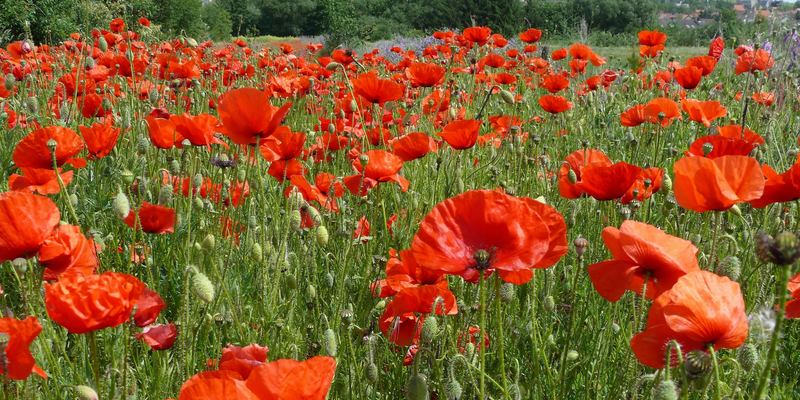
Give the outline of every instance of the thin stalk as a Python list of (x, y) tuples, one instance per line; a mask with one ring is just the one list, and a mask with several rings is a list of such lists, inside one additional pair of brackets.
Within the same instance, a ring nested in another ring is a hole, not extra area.
[(776, 284), (776, 295), (778, 299), (778, 308), (776, 318), (775, 327), (772, 334), (769, 350), (763, 370), (760, 376), (754, 399), (760, 400), (765, 393), (767, 383), (770, 373), (771, 367), (775, 359), (776, 352), (782, 329), (785, 315), (785, 308), (787, 288), (787, 284), (791, 274), (791, 269), (787, 266), (782, 266)]
[(497, 320), (498, 336), (498, 347), (500, 366), (501, 380), (504, 398), (509, 398), (508, 389), (508, 380), (507, 380), (505, 364), (503, 314), (502, 305), (500, 299), (500, 293), (502, 281), (498, 276), (495, 280), (495, 297), (494, 301), (495, 305), (495, 312)]

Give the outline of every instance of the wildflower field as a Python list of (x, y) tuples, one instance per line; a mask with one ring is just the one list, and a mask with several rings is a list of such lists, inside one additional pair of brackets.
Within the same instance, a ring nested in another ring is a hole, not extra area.
[(634, 59), (614, 64), (582, 42), (556, 48), (541, 45), (542, 32), (532, 28), (508, 39), (483, 26), (435, 33), (424, 48), (358, 52), (338, 47), (328, 55), (321, 44), (296, 42), (261, 49), (240, 38), (228, 43), (146, 39), (149, 21), (128, 24), (117, 18), (110, 26), (48, 45), (19, 40), (0, 50), (0, 163), (0, 399), (604, 399), (800, 399), (800, 273), (798, 133), (800, 129), (800, 37), (791, 30), (775, 30), (734, 47), (720, 35), (695, 54), (675, 56), (664, 33), (643, 30), (629, 47)]

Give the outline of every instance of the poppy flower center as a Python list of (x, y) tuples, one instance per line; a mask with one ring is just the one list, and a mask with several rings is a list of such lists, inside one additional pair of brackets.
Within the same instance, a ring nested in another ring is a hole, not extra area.
[(479, 249), (474, 253), (473, 258), (475, 260), (477, 269), (482, 271), (488, 269), (490, 262), (491, 256), (490, 252), (484, 249)]

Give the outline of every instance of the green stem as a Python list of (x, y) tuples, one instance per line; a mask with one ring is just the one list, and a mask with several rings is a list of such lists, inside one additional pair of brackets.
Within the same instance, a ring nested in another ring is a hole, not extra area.
[(719, 365), (716, 353), (713, 345), (709, 345), (708, 349), (711, 355), (713, 365), (714, 373), (715, 387), (714, 400), (721, 400), (721, 383), (719, 369)]
[(770, 370), (775, 358), (777, 348), (777, 344), (779, 340), (783, 324), (785, 313), (785, 308), (787, 288), (787, 283), (791, 275), (791, 269), (787, 266), (783, 266), (778, 277), (776, 289), (776, 293), (778, 300), (778, 309), (776, 313), (776, 320), (775, 327), (772, 334), (769, 351), (767, 357), (763, 370), (760, 376), (754, 399), (759, 400), (763, 397), (766, 389), (766, 385), (770, 374)]
[(479, 282), (480, 312), (480, 324), (479, 337), (477, 341), (480, 352), (480, 388), (479, 386), (480, 399), (486, 399), (485, 380), (486, 372), (485, 371), (486, 364), (485, 351), (483, 336), (485, 335), (486, 317), (486, 292), (484, 271), (480, 271)]
[(96, 333), (97, 332), (93, 331), (87, 334), (87, 338), (89, 346), (89, 355), (91, 359), (91, 365), (94, 381), (95, 389), (99, 395), (101, 391), (100, 368), (99, 357), (96, 340)]
[(504, 348), (504, 328), (502, 306), (500, 299), (500, 294), (502, 281), (498, 276), (495, 280), (495, 297), (494, 301), (495, 305), (495, 312), (497, 320), (498, 336), (498, 347), (501, 375), (501, 379), (504, 398), (509, 398), (508, 389), (508, 383), (506, 374)]

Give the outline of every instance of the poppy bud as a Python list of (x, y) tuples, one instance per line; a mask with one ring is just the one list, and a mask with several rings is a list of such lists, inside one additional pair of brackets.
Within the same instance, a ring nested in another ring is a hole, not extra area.
[(511, 302), (514, 298), (515, 294), (515, 288), (514, 284), (508, 283), (503, 283), (500, 289), (500, 298), (503, 302), (507, 303)]
[(172, 201), (173, 193), (173, 189), (172, 185), (169, 184), (165, 185), (161, 185), (158, 196), (158, 203), (161, 205), (168, 205)]
[(73, 193), (68, 196), (70, 204), (74, 207), (77, 207), (78, 205), (78, 198), (76, 194), (74, 193)]
[(315, 233), (315, 238), (318, 244), (322, 246), (323, 246), (327, 245), (329, 238), (329, 234), (327, 228), (323, 225), (321, 225), (316, 228)]
[(203, 209), (204, 208), (204, 204), (203, 199), (199, 197), (195, 197), (193, 200), (193, 204), (196, 208), (201, 209)]
[(338, 349), (338, 344), (336, 336), (334, 331), (330, 327), (324, 331), (323, 336), (323, 349), (327, 355), (332, 357), (336, 357)]
[(342, 310), (340, 315), (343, 321), (348, 324), (352, 323), (353, 317), (353, 304), (349, 304)]
[(160, 95), (157, 89), (154, 88), (149, 91), (148, 96), (150, 102), (155, 103), (159, 101)]
[(567, 352), (566, 359), (567, 361), (571, 362), (577, 360), (579, 357), (579, 353), (575, 350), (570, 350)]
[(28, 268), (27, 259), (23, 258), (19, 257), (21, 258), (17, 258), (12, 261), (12, 265), (18, 275), (22, 275), (26, 273)]
[(428, 400), (429, 396), (427, 380), (426, 376), (420, 373), (414, 373), (408, 381), (406, 387), (406, 400)]
[(216, 246), (216, 242), (215, 237), (213, 234), (209, 233), (204, 238), (201, 243), (201, 246), (203, 250), (209, 252), (213, 250)]
[(327, 272), (324, 276), (324, 282), (326, 287), (330, 289), (331, 288), (333, 288), (335, 281), (333, 276), (331, 272)]
[(516, 383), (511, 383), (513, 384), (509, 384), (508, 389), (509, 397), (513, 400), (521, 400), (522, 398), (522, 394), (519, 385)]
[(438, 336), (440, 329), (438, 324), (438, 320), (435, 315), (431, 315), (426, 317), (423, 323), (421, 334), (421, 337), (424, 343), (432, 343), (434, 339)]
[(83, 385), (79, 385), (74, 388), (79, 399), (84, 400), (98, 400), (98, 395), (95, 390), (90, 387)]
[(366, 370), (366, 375), (368, 380), (373, 383), (377, 383), (379, 376), (379, 372), (377, 367), (374, 362), (370, 361), (367, 365)]
[(457, 111), (456, 109), (451, 107), (450, 109), (449, 107), (449, 115), (452, 120), (456, 119), (457, 115)]
[(468, 342), (465, 346), (464, 351), (466, 358), (471, 360), (474, 357), (475, 353), (475, 346), (472, 342)]
[(5, 76), (5, 80), (4, 84), (7, 91), (8, 90), (9, 91), (13, 89), (15, 84), (16, 84), (16, 79), (14, 75), (12, 74), (6, 74)]
[(285, 286), (288, 290), (293, 291), (297, 288), (297, 280), (294, 274), (290, 273), (286, 273), (284, 276), (283, 282)]
[(100, 36), (98, 39), (98, 47), (101, 51), (106, 52), (108, 49), (108, 44), (105, 38), (106, 37)]
[(544, 298), (544, 306), (545, 310), (549, 312), (553, 312), (555, 309), (555, 305), (554, 298), (550, 295), (549, 295)]
[(308, 206), (303, 209), (307, 212), (308, 215), (315, 224), (320, 224), (322, 221), (322, 217), (320, 213), (316, 208), (311, 206)]
[(117, 194), (114, 198), (112, 202), (112, 207), (116, 215), (121, 219), (125, 219), (129, 215), (130, 211), (130, 203), (126, 195), (119, 189)]
[(575, 248), (576, 255), (579, 257), (582, 257), (586, 251), (588, 247), (589, 243), (587, 239), (586, 239), (581, 236), (580, 236), (575, 239), (574, 238), (573, 244)]
[(505, 103), (509, 105), (513, 105), (515, 104), (515, 100), (514, 95), (510, 92), (506, 90), (502, 90), (500, 93), (502, 99)]
[(576, 174), (574, 170), (570, 168), (568, 172), (568, 181), (572, 184), (573, 184), (577, 183), (578, 179)]
[(329, 71), (334, 71), (339, 68), (343, 65), (337, 62), (333, 61), (331, 62), (330, 62), (326, 65), (326, 69)]
[(298, 210), (306, 205), (306, 203), (301, 193), (295, 190), (293, 190), (290, 194), (288, 198), (289, 204), (292, 209)]
[(195, 293), (202, 301), (206, 303), (210, 303), (214, 300), (215, 294), (215, 289), (212, 283), (208, 277), (201, 272), (197, 271), (192, 278), (192, 287)]
[(195, 174), (192, 181), (192, 187), (194, 188), (198, 188), (202, 186), (203, 181), (203, 177), (202, 175), (198, 173), (199, 174)]
[(738, 351), (738, 360), (742, 368), (746, 371), (750, 371), (754, 369), (757, 365), (759, 361), (759, 355), (756, 346), (751, 343), (745, 343)]
[(299, 209), (296, 209), (291, 211), (290, 218), (290, 227), (295, 230), (300, 230), (302, 225), (302, 217), (301, 213)]
[(674, 381), (670, 380), (662, 380), (654, 389), (654, 393), (653, 400), (677, 400), (678, 396), (677, 389)]
[(706, 353), (695, 349), (687, 354), (684, 361), (684, 369), (688, 378), (693, 380), (703, 378), (711, 371), (712, 367), (711, 357)]
[(308, 285), (306, 288), (306, 294), (305, 292), (307, 304), (308, 303), (312, 303), (314, 299), (315, 301), (316, 295), (316, 289), (314, 285)]
[(460, 400), (463, 394), (463, 389), (461, 385), (458, 381), (451, 377), (446, 384), (445, 387), (446, 398), (449, 400)]
[(737, 281), (740, 276), (741, 270), (741, 262), (738, 257), (734, 256), (727, 256), (720, 261), (718, 267), (718, 273), (723, 276), (726, 276), (732, 280)]

